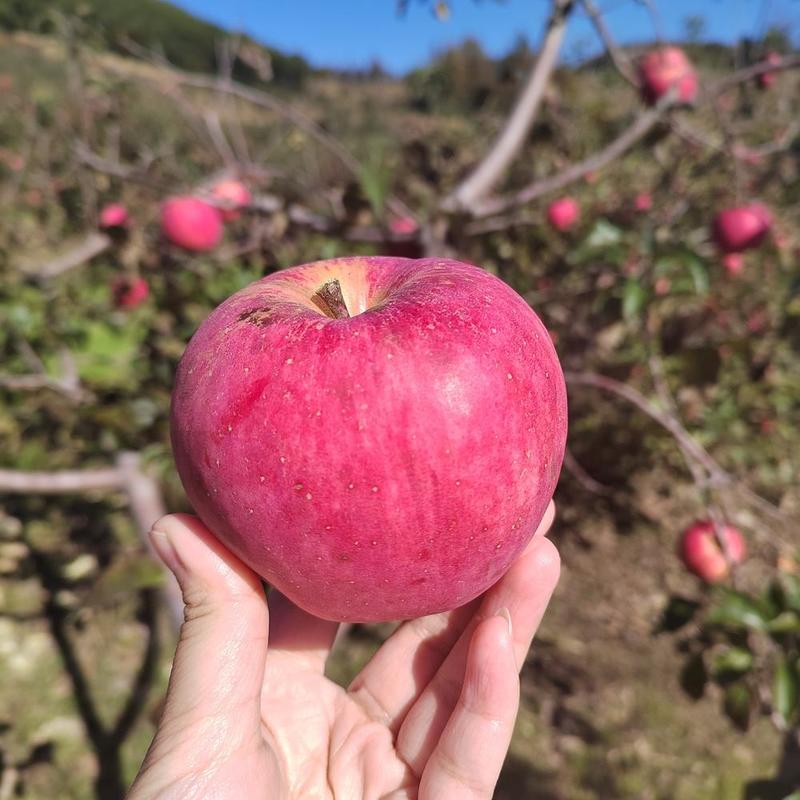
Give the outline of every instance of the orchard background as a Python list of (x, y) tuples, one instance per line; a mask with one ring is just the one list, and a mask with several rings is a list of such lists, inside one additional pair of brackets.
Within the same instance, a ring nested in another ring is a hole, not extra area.
[[(522, 711), (497, 797), (576, 800), (595, 798), (800, 798), (800, 483), (800, 88), (797, 28), (766, 28), (734, 47), (702, 43), (702, 2), (681, 46), (699, 75), (697, 97), (688, 105), (677, 87), (645, 102), (639, 57), (663, 45), (656, 5), (653, 42), (622, 49), (595, 3), (556, 0), (536, 52), (523, 43), (495, 61), (469, 40), (400, 79), (375, 68), (359, 73), (323, 70), (202, 22), (162, 2), (0, 2), (0, 7), (0, 734), (0, 798), (121, 798), (153, 733), (166, 685), (179, 610), (172, 585), (143, 545), (142, 532), (163, 509), (187, 509), (168, 449), (168, 407), (174, 370), (188, 338), (213, 307), (242, 286), (281, 267), (344, 254), (452, 255), (494, 272), (529, 300), (552, 332), (569, 383), (571, 427), (554, 534), (564, 561), (562, 582), (522, 674)], [(172, 195), (192, 194), (216, 210), (225, 204), (213, 188), (228, 178), (242, 182), (250, 195), (205, 252), (192, 254), (170, 242), (160, 223), (161, 204)], [(741, 255), (724, 253), (710, 226), (717, 211), (758, 202), (770, 210), (769, 235)], [(372, 653), (391, 626), (353, 626), (338, 644), (331, 675), (345, 683)], [(691, 574), (676, 555), (683, 530), (708, 519), (708, 544), (723, 576), (712, 585)], [(580, 63), (558, 61), (563, 31), (578, 15), (592, 19), (607, 53)], [(739, 564), (724, 525), (741, 530), (748, 551)], [(442, 16), (459, 10), (438, 2), (422, 10)]]

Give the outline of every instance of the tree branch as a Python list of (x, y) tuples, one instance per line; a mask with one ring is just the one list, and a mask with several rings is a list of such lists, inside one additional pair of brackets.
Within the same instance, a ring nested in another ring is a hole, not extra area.
[(91, 232), (86, 237), (83, 242), (72, 249), (44, 264), (33, 268), (24, 266), (22, 270), (38, 280), (47, 280), (58, 276), (91, 260), (111, 247), (112, 243), (111, 238), (104, 234), (96, 232)]
[[(148, 550), (157, 563), (161, 563), (150, 546), (147, 534), (155, 521), (166, 513), (162, 495), (157, 482), (142, 469), (140, 457), (138, 453), (124, 452), (117, 456), (115, 467), (97, 469), (36, 472), (0, 469), (0, 493), (31, 494), (63, 494), (113, 490), (123, 491), (127, 494), (137, 529)], [(173, 625), (179, 627), (183, 620), (183, 606), (182, 595), (173, 575), (165, 571), (164, 597)]]
[(622, 77), (634, 87), (639, 88), (639, 82), (633, 69), (629, 58), (617, 44), (605, 22), (601, 13), (592, 0), (581, 0), (583, 7), (590, 18), (613, 64)]
[(695, 481), (700, 485), (713, 488), (732, 487), (743, 497), (780, 522), (787, 523), (787, 517), (780, 509), (756, 493), (721, 467), (713, 458), (688, 432), (673, 413), (660, 409), (640, 392), (627, 384), (597, 373), (565, 371), (564, 376), (568, 385), (578, 385), (591, 386), (616, 395), (628, 401), (672, 434), (684, 454), (699, 463), (707, 472), (709, 478)]
[(568, 18), (574, 7), (574, 0), (555, 0), (540, 53), (514, 109), (500, 134), (484, 158), (473, 170), (442, 202), (442, 209), (448, 211), (463, 210), (473, 212), (479, 205), (480, 200), (490, 193), (520, 150), (537, 114), (545, 89), (554, 69), (564, 35)]
[(579, 180), (589, 173), (601, 169), (623, 154), (647, 134), (674, 104), (674, 94), (671, 92), (666, 95), (653, 107), (640, 112), (629, 127), (601, 151), (573, 165), (559, 173), (533, 182), (526, 187), (508, 196), (489, 199), (473, 207), (473, 216), (484, 217), (503, 213), (516, 206), (522, 205), (558, 190)]

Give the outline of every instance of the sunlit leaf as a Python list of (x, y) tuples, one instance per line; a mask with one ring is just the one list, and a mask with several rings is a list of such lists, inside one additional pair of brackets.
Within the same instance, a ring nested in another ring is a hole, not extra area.
[(777, 665), (773, 676), (772, 703), (775, 711), (782, 717), (784, 721), (788, 721), (796, 709), (798, 700), (798, 673), (786, 659), (781, 659)]
[(735, 726), (741, 730), (745, 731), (749, 728), (754, 701), (754, 697), (750, 688), (743, 681), (729, 685), (724, 691), (723, 708), (725, 713)]

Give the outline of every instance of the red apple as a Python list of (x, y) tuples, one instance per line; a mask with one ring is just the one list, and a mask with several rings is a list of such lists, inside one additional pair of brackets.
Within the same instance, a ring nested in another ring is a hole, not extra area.
[(566, 231), (573, 227), (579, 219), (580, 215), (580, 208), (576, 200), (570, 197), (564, 197), (554, 201), (548, 206), (547, 213), (547, 217), (550, 224), (559, 231)]
[(191, 196), (170, 197), (161, 207), (161, 228), (164, 235), (172, 244), (187, 250), (197, 252), (209, 251), (219, 244), (223, 232), (221, 215), (219, 210), (201, 199)]
[(738, 252), (756, 247), (762, 243), (769, 233), (772, 223), (772, 216), (768, 209), (760, 203), (753, 203), (748, 205), (725, 209), (717, 213), (712, 224), (712, 236), (719, 248), (725, 253)]
[(722, 263), (724, 267), (731, 276), (740, 275), (744, 268), (744, 258), (742, 254), (738, 252), (730, 252), (724, 254), (722, 258)]
[(192, 506), (213, 532), (247, 564), (307, 612), (329, 619), (359, 621), (412, 618), (460, 606), (482, 593), (502, 575), (525, 546), (542, 517), (556, 485), (564, 451), (567, 422), (566, 388), (555, 350), (543, 324), (524, 300), (499, 279), (476, 267), (452, 260), (352, 257), (313, 263), (274, 273), (235, 294), (214, 311), (191, 340), (179, 366), (172, 400), (171, 433), (177, 467)]
[[(763, 89), (767, 89), (774, 85), (778, 77), (778, 72), (774, 71), (769, 71), (761, 73), (757, 77), (757, 82), (759, 87)], [(782, 59), (781, 54), (773, 51), (767, 53), (764, 59), (764, 63), (771, 64), (776, 64), (781, 63)]]
[(636, 211), (642, 213), (652, 210), (653, 202), (652, 195), (646, 191), (641, 193), (637, 194), (634, 200), (634, 206)]
[(99, 215), (99, 226), (104, 229), (109, 228), (117, 228), (127, 226), (129, 219), (129, 215), (126, 207), (120, 203), (110, 203), (102, 208)]
[(146, 280), (141, 277), (127, 277), (121, 276), (113, 281), (111, 287), (113, 297), (115, 305), (119, 308), (129, 310), (135, 308), (143, 303), (149, 295), (149, 286)]
[[(721, 581), (728, 575), (729, 565), (715, 535), (713, 522), (705, 520), (696, 522), (683, 533), (679, 546), (679, 554), (687, 569), (709, 584)], [(746, 554), (746, 545), (741, 533), (733, 526), (723, 525), (721, 535), (727, 546), (732, 564), (742, 563)]]
[(684, 52), (681, 48), (668, 46), (649, 51), (639, 61), (638, 70), (643, 99), (650, 105), (654, 104), (674, 86), (677, 90), (677, 100), (690, 105), (696, 99), (698, 91), (698, 79), (696, 71)]
[(410, 235), (415, 233), (418, 231), (419, 227), (417, 223), (412, 217), (406, 216), (392, 218), (389, 223), (389, 229), (393, 234), (400, 235)]
[(224, 221), (233, 221), (239, 218), (241, 209), (251, 204), (252, 196), (249, 190), (240, 180), (228, 179), (217, 183), (212, 190), (213, 197), (221, 203), (220, 213)]

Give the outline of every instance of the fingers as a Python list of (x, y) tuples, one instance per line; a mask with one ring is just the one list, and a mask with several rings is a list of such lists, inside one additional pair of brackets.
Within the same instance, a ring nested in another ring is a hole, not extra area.
[(419, 800), (487, 800), (491, 798), (510, 743), (519, 702), (519, 682), (516, 660), (511, 638), (510, 613), (504, 609), (505, 614), (490, 617), (479, 624), (473, 633), (468, 650), (463, 687), (454, 709), (423, 771), (419, 791)]
[[(432, 615), (403, 623), (384, 644), (354, 680), (349, 689), (351, 694), (373, 718), (385, 724), (396, 733), (410, 707), (434, 676), (454, 645), (459, 640), (480, 604), (480, 600), (476, 600), (454, 611)], [(553, 522), (555, 511), (552, 501), (525, 552), (547, 533)], [(398, 665), (410, 665), (410, 669), (398, 669)]]
[(338, 623), (318, 618), (304, 611), (279, 592), (272, 590), (268, 599), (270, 621), (269, 642), (270, 653), (291, 652), (295, 664), (300, 657), (311, 667), (322, 673), (338, 629)]
[(158, 520), (150, 534), (151, 542), (161, 558), (175, 574), (181, 588), (185, 604), (185, 618), (174, 660), (164, 712), (159, 728), (159, 737), (175, 730), (188, 730), (193, 724), (214, 719), (214, 736), (228, 737), (228, 744), (243, 730), (258, 730), (260, 715), (259, 699), (266, 655), (269, 617), (266, 601), (260, 579), (236, 557), (225, 549), (199, 520), (187, 515), (171, 515)]
[(407, 710), (433, 677), (473, 615), (478, 604), (477, 600), (454, 611), (431, 615), (403, 623), (386, 641), (350, 685), (348, 691), (372, 717), (396, 732)]
[(503, 607), (508, 608), (513, 622), (512, 647), (517, 668), (521, 668), (532, 639), (540, 623), (559, 576), (560, 564), (556, 548), (548, 539), (537, 535), (532, 544), (512, 566), (505, 576), (487, 592), (476, 616), (464, 632), (428, 685), (408, 712), (399, 730), (397, 740), (398, 752), (418, 775), (429, 757), (456, 703), (464, 678), (468, 647), (473, 631), (480, 620), (494, 615)]

